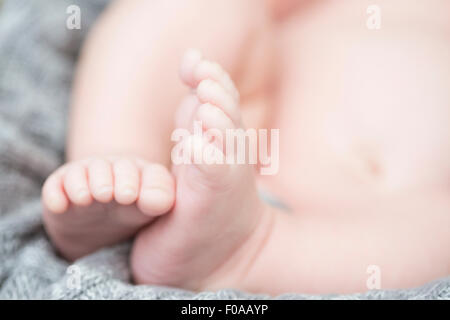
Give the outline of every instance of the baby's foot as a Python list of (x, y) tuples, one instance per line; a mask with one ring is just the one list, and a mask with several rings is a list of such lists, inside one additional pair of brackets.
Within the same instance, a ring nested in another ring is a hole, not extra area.
[(107, 158), (95, 158), (68, 163), (57, 170), (48, 178), (43, 187), (42, 198), (44, 209), (44, 220), (46, 229), (55, 246), (66, 259), (73, 260), (90, 253), (101, 247), (114, 244), (133, 236), (137, 231), (156, 217), (169, 211), (173, 205), (175, 192), (173, 177), (164, 166), (147, 162), (138, 158), (111, 157)]
[[(271, 223), (271, 215), (265, 204), (260, 201), (255, 185), (254, 168), (246, 164), (196, 164), (180, 164), (173, 167), (176, 178), (176, 202), (173, 211), (163, 216), (137, 235), (133, 248), (131, 260), (134, 278), (139, 283), (177, 286), (195, 290), (202, 289), (214, 289), (226, 286), (237, 286), (259, 251), (260, 245), (268, 233)], [(182, 80), (195, 91), (181, 104), (177, 119), (178, 127), (190, 128), (194, 120), (202, 122), (203, 130), (215, 128), (220, 130), (242, 128), (237, 91), (232, 81), (219, 65), (202, 59), (197, 51), (190, 51), (184, 56), (181, 72)], [(221, 155), (217, 144), (211, 143), (191, 135), (185, 142), (185, 146), (194, 150), (202, 150), (213, 147)]]

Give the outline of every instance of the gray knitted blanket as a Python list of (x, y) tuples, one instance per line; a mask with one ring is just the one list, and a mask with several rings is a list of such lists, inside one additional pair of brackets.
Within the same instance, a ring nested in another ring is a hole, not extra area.
[[(62, 163), (68, 99), (74, 65), (80, 45), (90, 26), (109, 0), (5, 0), (0, 10), (0, 299), (202, 299), (271, 298), (264, 295), (253, 295), (229, 289), (216, 292), (196, 293), (178, 289), (152, 286), (136, 286), (131, 283), (128, 265), (129, 243), (103, 249), (70, 265), (56, 255), (46, 236), (41, 220), (40, 189), (45, 178)], [(450, 277), (427, 284), (420, 288), (410, 290), (386, 291), (375, 290), (360, 294), (313, 296), (297, 294), (283, 294), (279, 299), (450, 299)], [(67, 9), (71, 5), (78, 5), (81, 9), (81, 30), (70, 30), (66, 29)]]

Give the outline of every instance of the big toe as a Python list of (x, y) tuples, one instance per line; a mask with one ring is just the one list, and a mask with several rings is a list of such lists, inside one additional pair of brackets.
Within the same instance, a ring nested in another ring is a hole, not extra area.
[(172, 207), (175, 201), (175, 184), (172, 176), (168, 170), (164, 166), (155, 164), (148, 164), (142, 170), (142, 177), (140, 193), (137, 202), (138, 208), (145, 214), (151, 216), (157, 216), (168, 212)]

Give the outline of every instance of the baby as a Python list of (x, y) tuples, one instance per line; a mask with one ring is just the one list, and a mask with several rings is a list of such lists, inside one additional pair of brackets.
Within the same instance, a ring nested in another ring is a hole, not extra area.
[[(382, 289), (416, 286), (450, 274), (450, 2), (446, 0), (419, 1), (397, 0), (357, 0), (335, 1), (295, 0), (211, 0), (155, 1), (124, 0), (114, 2), (101, 18), (85, 44), (74, 85), (66, 163), (48, 178), (42, 190), (45, 228), (62, 257), (72, 261), (105, 247), (133, 238), (130, 265), (135, 283), (175, 286), (193, 290), (239, 289), (257, 293), (309, 292), (313, 293), (366, 291), (371, 269), (376, 271)], [(219, 137), (232, 129), (279, 129), (279, 140), (266, 142), (279, 146), (279, 171), (262, 175), (259, 164), (218, 161), (214, 163), (191, 161), (173, 164), (173, 134), (178, 128), (193, 133), (181, 141), (182, 152), (211, 150), (217, 159), (235, 155), (235, 148), (225, 148)], [(380, 29), (367, 28), (367, 9), (374, 1), (379, 9)], [(193, 135), (195, 125), (201, 123), (200, 132), (215, 130), (217, 137)], [(274, 206), (261, 198), (261, 190), (282, 205)]]

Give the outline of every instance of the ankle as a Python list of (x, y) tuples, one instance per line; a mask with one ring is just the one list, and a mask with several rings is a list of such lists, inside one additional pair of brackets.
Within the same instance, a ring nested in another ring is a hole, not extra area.
[(249, 275), (257, 262), (259, 257), (264, 250), (266, 242), (270, 239), (275, 221), (278, 214), (278, 209), (270, 206), (261, 200), (258, 206), (259, 217), (251, 231), (238, 245), (231, 256), (217, 269), (206, 279), (201, 282), (198, 289), (203, 291), (208, 290), (219, 290), (225, 288), (232, 288), (252, 292), (256, 284), (248, 283)]

